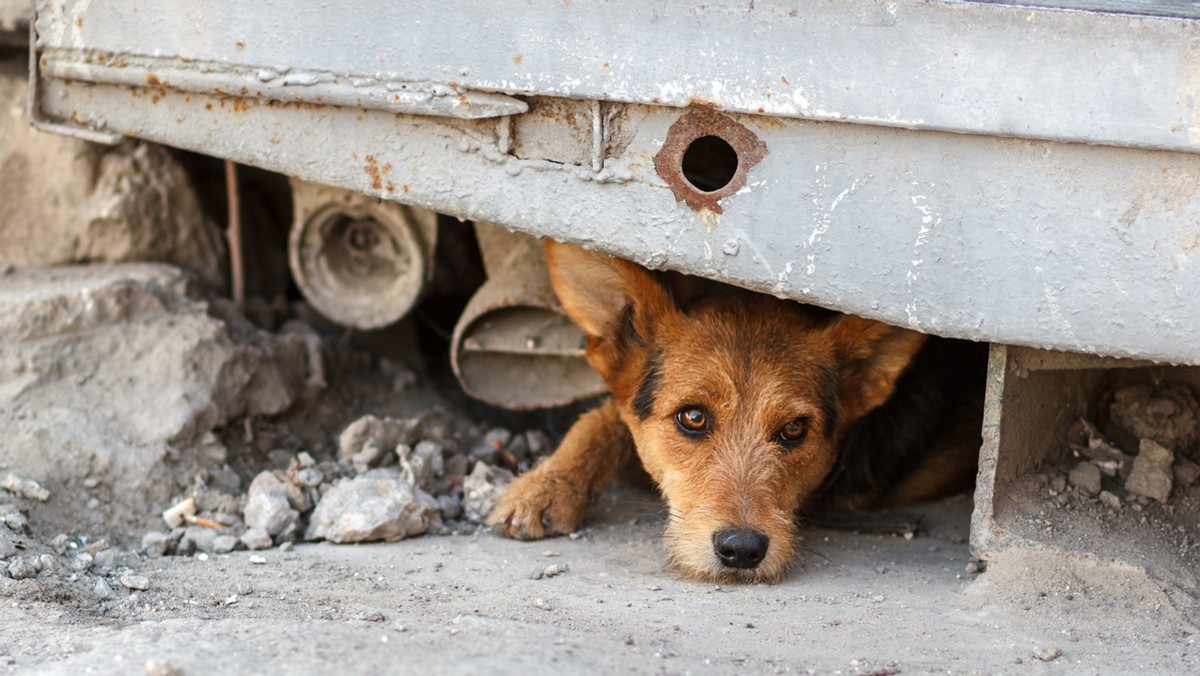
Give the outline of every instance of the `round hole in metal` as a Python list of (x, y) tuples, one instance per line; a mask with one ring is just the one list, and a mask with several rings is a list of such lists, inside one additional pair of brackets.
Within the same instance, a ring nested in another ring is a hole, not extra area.
[(738, 169), (739, 157), (734, 148), (724, 139), (718, 136), (708, 135), (697, 138), (690, 143), (683, 154), (681, 162), (681, 172), (690, 185), (702, 192), (715, 192), (727, 186), (733, 179)]

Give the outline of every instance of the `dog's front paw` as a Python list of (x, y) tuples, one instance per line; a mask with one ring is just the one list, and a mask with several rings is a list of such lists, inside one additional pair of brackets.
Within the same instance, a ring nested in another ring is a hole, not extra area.
[(507, 491), (489, 517), (488, 523), (507, 536), (523, 540), (539, 539), (547, 536), (567, 534), (575, 530), (581, 522), (589, 500), (587, 488), (572, 481), (564, 474), (536, 468), (517, 480)]

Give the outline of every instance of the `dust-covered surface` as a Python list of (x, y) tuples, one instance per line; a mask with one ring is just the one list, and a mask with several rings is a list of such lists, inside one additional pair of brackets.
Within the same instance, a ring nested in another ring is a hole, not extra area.
[(997, 522), (1020, 541), (1058, 553), (1139, 569), (1161, 582), (1172, 604), (1194, 616), (1200, 609), (1200, 482), (1200, 467), (1197, 463), (1197, 423), (1200, 407), (1189, 385), (1169, 381), (1134, 385), (1117, 390), (1100, 416), (1108, 421), (1103, 430), (1090, 420), (1080, 420), (1067, 432), (1067, 460), (1025, 475), (1004, 488), (997, 501)]
[(999, 560), (983, 575), (970, 574), (966, 538), (969, 502), (960, 498), (924, 512), (925, 531), (916, 538), (811, 531), (804, 547), (805, 564), (778, 585), (720, 586), (688, 582), (662, 569), (661, 511), (653, 494), (624, 489), (608, 497), (580, 536), (527, 544), (501, 539), (488, 532), (418, 538), (391, 544), (348, 546), (317, 544), (270, 552), (139, 559), (132, 568), (146, 583), (144, 590), (116, 589), (112, 600), (61, 599), (36, 591), (42, 580), (2, 581), (11, 602), (0, 606), (3, 660), (10, 671), (123, 673), (172, 667), (186, 673), (434, 671), (440, 673), (614, 673), (789, 673), (1056, 672), (1194, 672), (1198, 666), (1193, 624), (1139, 572), (1030, 552)]

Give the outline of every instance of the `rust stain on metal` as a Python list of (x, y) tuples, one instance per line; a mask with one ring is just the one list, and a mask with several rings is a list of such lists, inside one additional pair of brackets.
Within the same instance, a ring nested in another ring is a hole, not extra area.
[(720, 104), (713, 101), (693, 96), (689, 97), (688, 106), (696, 108), (702, 108), (717, 111), (723, 108)]
[(147, 73), (146, 78), (147, 84), (154, 87), (161, 87), (165, 86), (161, 79), (154, 73)]
[[(363, 170), (371, 179), (371, 187), (375, 190), (383, 190), (384, 186), (384, 176), (389, 173), (394, 168), (391, 163), (380, 164), (374, 155), (366, 155), (366, 163)], [(389, 181), (388, 186), (388, 192), (393, 190), (394, 186)]]
[(267, 107), (272, 108), (279, 108), (284, 109), (295, 108), (299, 110), (319, 111), (328, 108), (328, 104), (311, 103), (302, 101), (284, 101), (271, 99), (266, 102)]
[(248, 98), (233, 98), (231, 100), (233, 112), (238, 113), (244, 112), (253, 107), (257, 106), (257, 102)]
[[(684, 202), (695, 211), (708, 210), (719, 215), (723, 210), (718, 201), (735, 193), (746, 185), (748, 171), (768, 154), (767, 146), (748, 128), (723, 114), (704, 109), (692, 109), (673, 123), (661, 148), (654, 158), (656, 171), (671, 189), (678, 201)], [(728, 143), (737, 155), (736, 168), (730, 180), (717, 190), (705, 191), (694, 186), (683, 173), (683, 158), (689, 147), (698, 140), (707, 137), (717, 137)]]

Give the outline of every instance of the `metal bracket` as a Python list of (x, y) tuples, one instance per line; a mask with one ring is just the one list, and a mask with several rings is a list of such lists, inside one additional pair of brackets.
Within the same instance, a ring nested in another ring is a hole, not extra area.
[(47, 132), (77, 138), (85, 141), (107, 145), (116, 145), (122, 141), (124, 137), (120, 135), (66, 124), (42, 116), (39, 81), (40, 75), (39, 67), (40, 61), (37, 49), (36, 21), (30, 21), (29, 51), (30, 49), (28, 92), (26, 112), (29, 123), (36, 129)]

